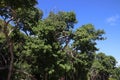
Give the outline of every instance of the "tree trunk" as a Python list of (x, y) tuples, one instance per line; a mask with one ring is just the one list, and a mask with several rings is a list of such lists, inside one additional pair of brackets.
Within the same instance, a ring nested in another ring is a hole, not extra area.
[(10, 64), (8, 74), (7, 80), (10, 80), (11, 78), (12, 73), (13, 69), (13, 62), (14, 58), (13, 51), (13, 43), (14, 42), (10, 41), (9, 46), (10, 58)]

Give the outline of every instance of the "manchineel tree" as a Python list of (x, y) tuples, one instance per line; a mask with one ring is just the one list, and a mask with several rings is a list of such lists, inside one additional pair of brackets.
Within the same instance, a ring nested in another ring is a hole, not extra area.
[(36, 8), (35, 5), (37, 4), (37, 0), (1, 0), (0, 5), (0, 80), (109, 80), (114, 79), (119, 80), (119, 73), (120, 69), (117, 67), (115, 67), (116, 63), (116, 60), (111, 56), (106, 56), (106, 55), (102, 53), (96, 54), (96, 51), (98, 51), (96, 40), (102, 40), (106, 39), (101, 35), (105, 34), (103, 30), (96, 30), (92, 24), (86, 24), (79, 27), (78, 29), (74, 30), (74, 26), (77, 22), (75, 13), (73, 12), (57, 12), (59, 13), (50, 12), (50, 13), (47, 18), (43, 19), (42, 18), (42, 11)]

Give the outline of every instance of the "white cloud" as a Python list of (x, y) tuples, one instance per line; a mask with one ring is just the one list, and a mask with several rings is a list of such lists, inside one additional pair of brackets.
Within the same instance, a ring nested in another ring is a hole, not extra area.
[(112, 26), (119, 24), (120, 18), (120, 16), (119, 15), (115, 15), (113, 16), (112, 16), (106, 19), (107, 23)]

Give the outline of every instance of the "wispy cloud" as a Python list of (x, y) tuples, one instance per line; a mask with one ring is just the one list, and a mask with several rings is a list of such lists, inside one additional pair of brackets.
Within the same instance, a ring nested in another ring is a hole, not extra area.
[(113, 26), (119, 24), (120, 20), (120, 16), (119, 15), (116, 15), (112, 16), (106, 19), (106, 21), (109, 25)]

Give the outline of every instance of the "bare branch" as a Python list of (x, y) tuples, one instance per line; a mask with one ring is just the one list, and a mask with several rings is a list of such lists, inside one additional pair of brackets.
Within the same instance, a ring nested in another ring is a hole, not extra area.
[(5, 58), (2, 54), (1, 52), (0, 54), (5, 64), (7, 64), (7, 62)]
[(8, 69), (8, 66), (3, 66), (5, 67), (0, 67), (0, 70), (3, 70)]

